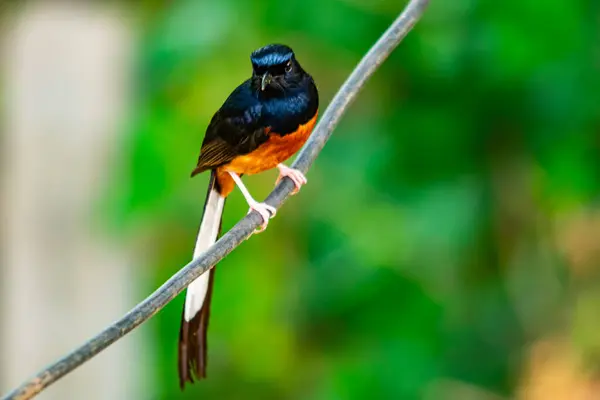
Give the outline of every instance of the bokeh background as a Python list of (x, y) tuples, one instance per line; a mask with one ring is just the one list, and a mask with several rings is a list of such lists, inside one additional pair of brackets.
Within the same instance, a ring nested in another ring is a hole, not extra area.
[[(217, 267), (209, 337), (209, 379), (182, 392), (178, 389), (176, 355), (183, 294), (150, 321), (39, 397), (49, 399), (482, 399), (600, 399), (600, 157), (600, 3), (582, 0), (542, 2), (535, 0), (434, 0), (425, 16), (365, 88), (308, 174), (309, 184), (283, 208), (266, 232), (244, 243)], [(107, 2), (5, 1), (0, 1), (2, 122), (1, 141), (0, 388), (3, 393), (126, 312), (190, 260), (209, 176), (189, 180), (208, 121), (233, 88), (250, 75), (249, 52), (272, 41), (289, 44), (318, 84), (323, 109), (362, 56), (399, 13), (404, 2), (340, 0), (174, 1)], [(229, 229), (248, 209), (237, 190), (227, 202), (223, 229)], [(275, 171), (245, 179), (256, 198), (263, 199), (274, 185)]]

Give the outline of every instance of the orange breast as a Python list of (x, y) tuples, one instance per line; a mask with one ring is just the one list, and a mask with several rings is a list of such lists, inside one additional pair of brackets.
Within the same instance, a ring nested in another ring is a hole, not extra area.
[(274, 168), (279, 164), (287, 160), (302, 147), (309, 137), (316, 122), (317, 113), (313, 118), (305, 124), (299, 126), (297, 130), (293, 133), (282, 136), (275, 133), (271, 133), (269, 139), (255, 150), (248, 154), (237, 157), (228, 164), (224, 165), (220, 169), (237, 173), (250, 175), (259, 173)]

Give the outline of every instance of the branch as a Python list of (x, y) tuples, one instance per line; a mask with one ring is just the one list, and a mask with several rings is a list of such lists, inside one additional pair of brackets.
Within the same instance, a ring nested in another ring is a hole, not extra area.
[[(220, 261), (252, 234), (262, 221), (258, 213), (254, 212), (246, 216), (204, 253), (185, 266), (153, 293), (123, 317), (75, 350), (38, 373), (6, 396), (2, 400), (22, 400), (31, 399), (48, 386), (72, 371), (147, 320), (163, 308), (193, 281)], [(292, 166), (306, 173), (328, 140), (342, 116), (367, 81), (407, 34), (424, 12), (430, 0), (411, 0), (405, 9), (364, 57), (340, 89), (323, 115), (314, 131)], [(290, 179), (284, 179), (266, 199), (266, 203), (279, 208), (290, 194), (294, 186)]]

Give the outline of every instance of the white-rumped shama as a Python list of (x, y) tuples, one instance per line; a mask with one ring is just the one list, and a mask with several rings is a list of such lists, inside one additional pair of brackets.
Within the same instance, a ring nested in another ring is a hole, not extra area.
[[(307, 181), (303, 174), (282, 164), (302, 147), (308, 138), (316, 122), (318, 111), (318, 91), (312, 78), (300, 65), (290, 47), (273, 43), (251, 53), (252, 76), (233, 91), (213, 117), (206, 131), (196, 168), (192, 171), (192, 176), (210, 169), (211, 174), (206, 201), (194, 252), (195, 259), (216, 241), (219, 234), (225, 199), (237, 184), (251, 208), (263, 217), (262, 231), (266, 228), (268, 222), (275, 214), (275, 209), (267, 204), (258, 202), (251, 196), (241, 180), (241, 176), (255, 174), (277, 167), (280, 172), (278, 180), (287, 175), (294, 182), (297, 190)], [(183, 390), (186, 382), (194, 383), (194, 374), (197, 379), (206, 378), (207, 354), (207, 332), (215, 268), (213, 267), (190, 284), (187, 289), (181, 324), (179, 342), (179, 369), (180, 385)]]

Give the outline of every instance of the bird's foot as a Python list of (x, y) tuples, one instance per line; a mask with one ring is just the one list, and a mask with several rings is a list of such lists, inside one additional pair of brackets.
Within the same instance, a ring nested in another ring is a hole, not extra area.
[(293, 182), (295, 186), (294, 191), (290, 194), (294, 195), (297, 194), (302, 185), (306, 184), (307, 180), (304, 174), (300, 171), (296, 169), (290, 168), (283, 164), (278, 164), (278, 168), (280, 172), (276, 182), (276, 186), (284, 177), (289, 177)]
[(261, 203), (254, 201), (249, 203), (250, 208), (248, 213), (252, 212), (253, 210), (259, 213), (263, 220), (263, 222), (259, 228), (254, 233), (259, 233), (264, 231), (267, 227), (270, 218), (275, 217), (276, 213), (276, 208), (265, 203)]

